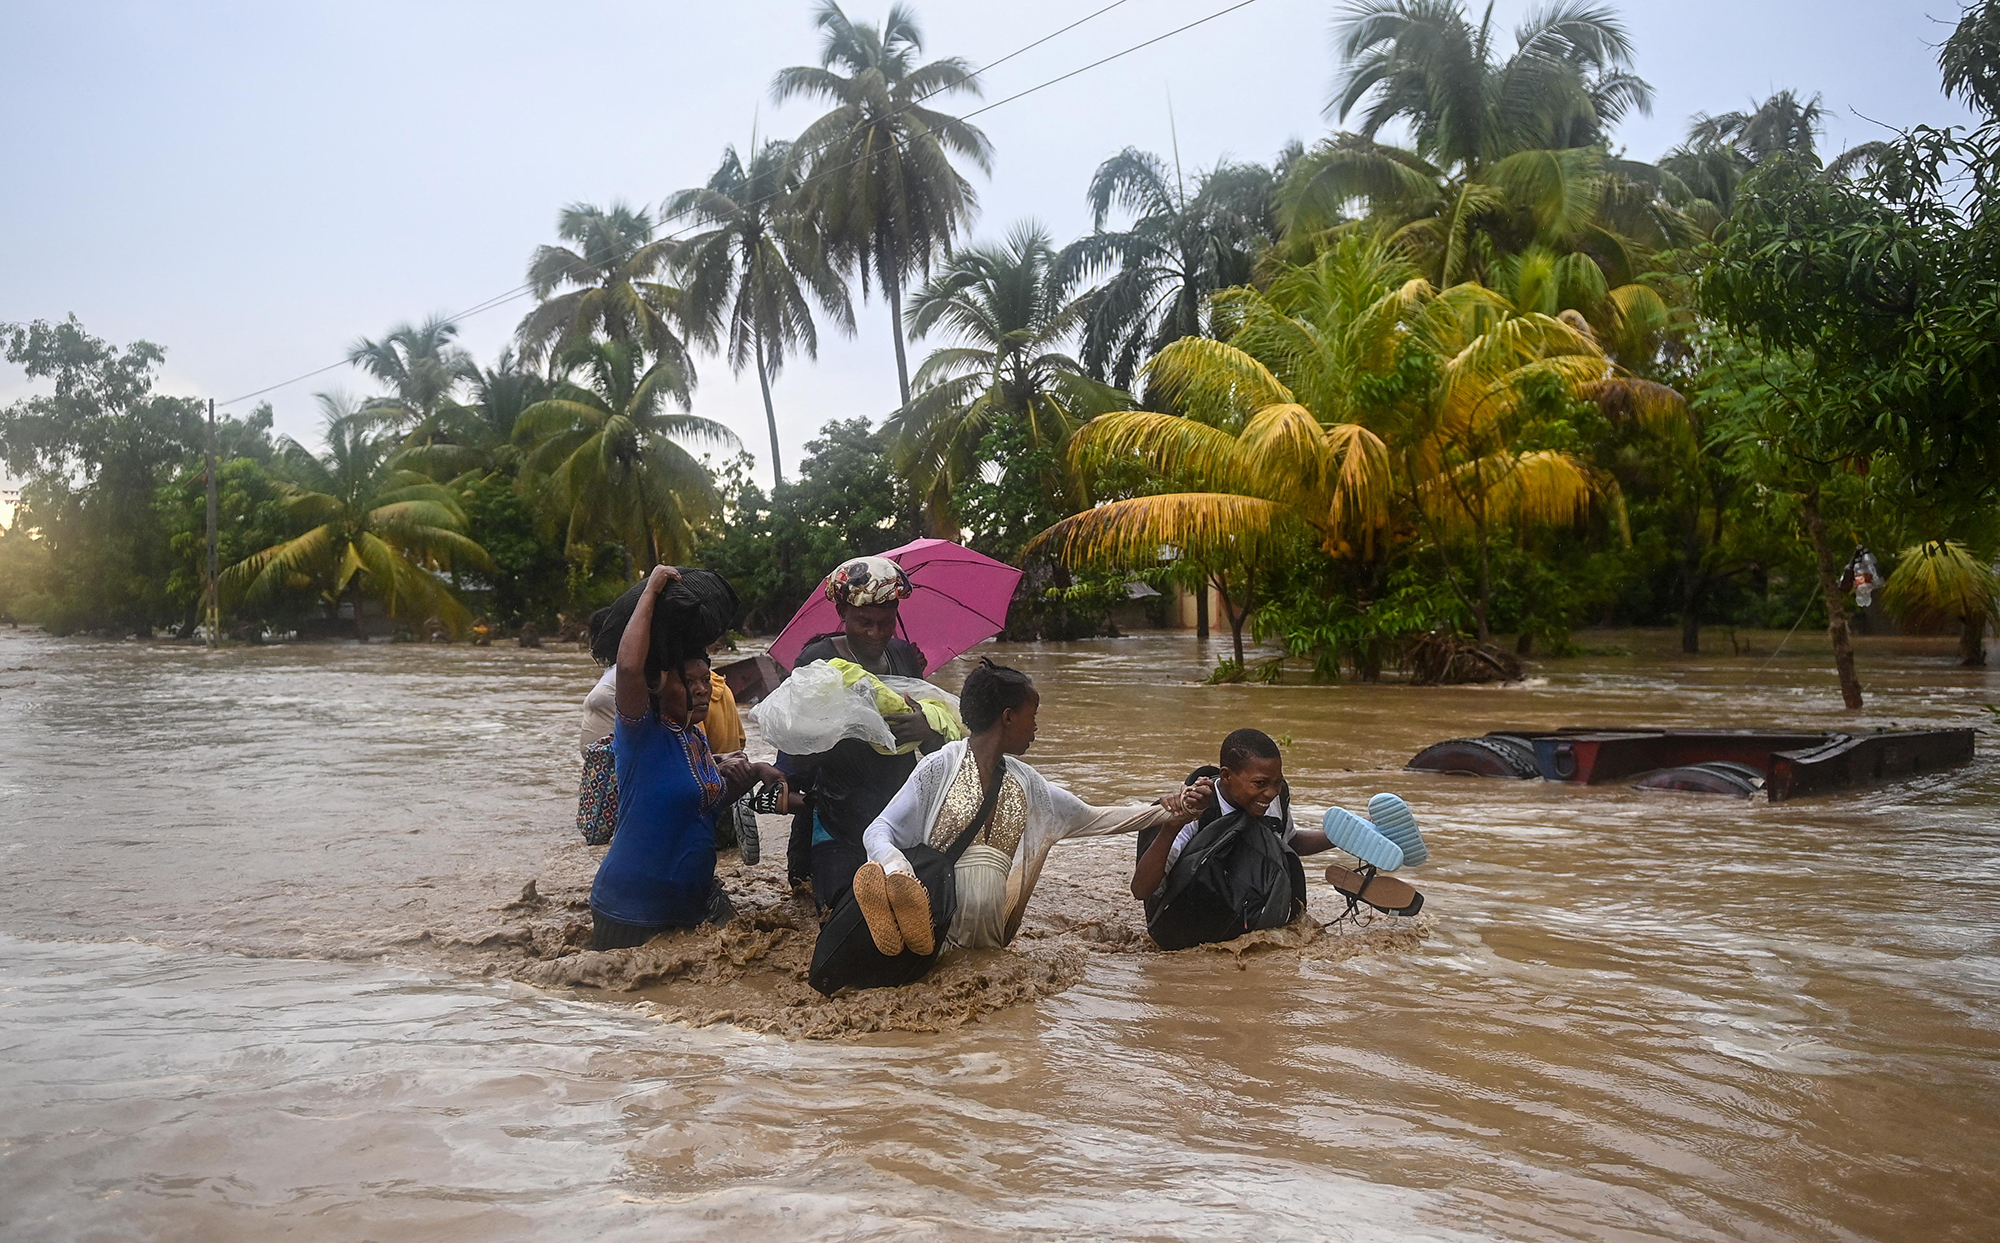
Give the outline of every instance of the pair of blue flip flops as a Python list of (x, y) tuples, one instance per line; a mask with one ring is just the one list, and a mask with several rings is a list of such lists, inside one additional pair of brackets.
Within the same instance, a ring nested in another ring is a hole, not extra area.
[(1329, 809), (1323, 820), (1323, 829), (1331, 843), (1384, 873), (1427, 861), (1428, 852), (1419, 832), (1415, 817), (1403, 799), (1391, 793), (1380, 793), (1369, 799), (1367, 820), (1341, 808)]

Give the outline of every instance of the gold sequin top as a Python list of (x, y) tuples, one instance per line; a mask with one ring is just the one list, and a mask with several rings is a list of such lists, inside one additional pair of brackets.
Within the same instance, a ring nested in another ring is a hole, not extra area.
[[(930, 835), (929, 845), (944, 851), (974, 818), (983, 799), (977, 760), (968, 748), (947, 791)], [(1027, 825), (1027, 796), (1015, 775), (1010, 770), (1004, 779), (992, 820), (976, 840), (992, 846), (1011, 858), (1014, 854)]]

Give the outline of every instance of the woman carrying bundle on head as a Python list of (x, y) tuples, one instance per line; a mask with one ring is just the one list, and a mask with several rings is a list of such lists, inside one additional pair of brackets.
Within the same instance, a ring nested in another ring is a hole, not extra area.
[(1036, 736), (1039, 695), (1025, 673), (984, 660), (965, 678), (959, 709), (970, 738), (948, 743), (925, 759), (863, 835), (869, 860), (854, 877), (854, 895), (880, 952), (928, 955), (937, 950), (929, 896), (903, 851), (923, 844), (948, 853), (969, 828), (973, 833), (953, 868), (957, 904), (946, 939), (964, 947), (1000, 947), (1013, 940), (1050, 848), (1068, 838), (1130, 832), (1159, 825), (1177, 828), (1199, 815), (1206, 792), (1176, 788), (1157, 804), (1101, 808), (1088, 805), (1017, 758), (1028, 751)]
[[(655, 626), (662, 592), (683, 579), (679, 569), (658, 565), (637, 592), (622, 623), (615, 613), (605, 625), (620, 625), (615, 671), (615, 721), (611, 732), (618, 796), (617, 830), (596, 875), (589, 900), (594, 920), (593, 949), (604, 950), (635, 946), (668, 929), (729, 920), (732, 908), (715, 881), (715, 813), (741, 797), (756, 781), (782, 782), (782, 775), (770, 764), (753, 764), (739, 753), (718, 764), (697, 724), (712, 694), (706, 629)], [(688, 571), (727, 597), (726, 611), (734, 612), (734, 595), (719, 578), (706, 571)], [(691, 597), (684, 611), (696, 616), (701, 602)]]

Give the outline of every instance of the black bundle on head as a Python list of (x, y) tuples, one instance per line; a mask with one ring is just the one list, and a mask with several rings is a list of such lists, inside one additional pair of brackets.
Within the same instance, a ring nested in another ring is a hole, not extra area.
[[(667, 582), (655, 602), (646, 669), (649, 684), (664, 669), (680, 670), (689, 658), (706, 657), (707, 647), (725, 635), (739, 608), (737, 595), (725, 578), (711, 570), (682, 567), (680, 580)], [(643, 579), (605, 610), (601, 626), (596, 624), (592, 636), (592, 656), (604, 665), (614, 664), (626, 629), (645, 586)]]
[(1263, 731), (1252, 728), (1243, 728), (1231, 732), (1222, 743), (1219, 761), (1222, 767), (1238, 771), (1245, 761), (1252, 758), (1267, 759), (1280, 759), (1281, 752), (1276, 742)]
[(982, 659), (965, 679), (960, 696), (960, 716), (969, 731), (979, 733), (995, 725), (1006, 710), (1023, 706), (1034, 693), (1033, 681), (1023, 672)]

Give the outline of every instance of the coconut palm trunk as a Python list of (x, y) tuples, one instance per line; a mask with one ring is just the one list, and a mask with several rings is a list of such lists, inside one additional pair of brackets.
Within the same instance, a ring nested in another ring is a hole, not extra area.
[(883, 272), (883, 281), (887, 300), (891, 310), (892, 330), (901, 404), (904, 409), (910, 405), (911, 393), (903, 331), (903, 317), (899, 274), (891, 270)]
[(1861, 686), (1858, 681), (1840, 581), (1840, 571), (1827, 540), (1819, 506), (1820, 494), (1815, 486), (1801, 497), (1801, 511), (1808, 538), (1815, 554), (1820, 585), (1829, 616), (1828, 631), (1831, 642), (1844, 705), (1849, 711), (1859, 711), (1863, 705)]
[(756, 367), (766, 414), (774, 479), (774, 489), (784, 483), (783, 477), (778, 432), (761, 327), (753, 330)]

